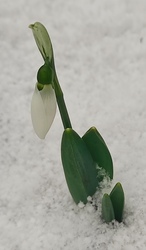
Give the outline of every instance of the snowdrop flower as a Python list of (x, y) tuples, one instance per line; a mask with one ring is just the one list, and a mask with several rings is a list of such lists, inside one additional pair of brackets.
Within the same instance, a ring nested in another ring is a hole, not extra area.
[(37, 84), (36, 84), (34, 93), (32, 98), (31, 107), (31, 111), (32, 123), (35, 131), (38, 136), (42, 139), (44, 139), (47, 133), (51, 126), (55, 116), (56, 110), (56, 100), (54, 88), (52, 87), (54, 75), (55, 73), (55, 69), (52, 64), (53, 56), (53, 51), (51, 41), (48, 33), (46, 29), (41, 23), (37, 22), (29, 26), (32, 30), (35, 40), (39, 50), (43, 57), (45, 63), (39, 70), (37, 76)]
[(34, 129), (36, 133), (40, 139), (44, 139), (47, 133), (51, 126), (55, 116), (56, 112), (56, 101), (55, 92), (51, 84), (42, 85), (42, 84), (37, 83), (32, 97), (31, 108), (31, 114), (32, 122)]

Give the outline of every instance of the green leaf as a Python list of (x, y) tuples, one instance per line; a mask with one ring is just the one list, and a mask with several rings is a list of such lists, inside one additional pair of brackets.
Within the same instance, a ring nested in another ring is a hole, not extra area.
[(67, 184), (70, 192), (75, 202), (78, 203), (81, 201), (84, 203), (88, 202), (87, 201), (87, 196), (92, 196), (95, 192), (98, 185), (97, 175), (96, 168), (96, 164), (93, 160), (86, 146), (86, 145), (82, 139), (73, 129), (69, 128), (67, 128), (64, 132), (63, 134), (61, 146), (61, 154), (63, 166)]
[(113, 189), (110, 194), (110, 196), (113, 206), (115, 217), (115, 218), (118, 222), (122, 222), (123, 215), (124, 205), (124, 199), (125, 201), (124, 192), (122, 186), (120, 183), (117, 183)]
[(113, 179), (113, 164), (111, 155), (105, 142), (95, 127), (91, 127), (85, 134), (83, 137), (82, 137), (86, 144), (90, 152), (93, 159), (98, 165), (101, 169), (104, 169), (107, 175), (112, 179)]
[(108, 223), (114, 220), (115, 219), (113, 207), (110, 197), (108, 194), (104, 194), (103, 198), (102, 199), (102, 216), (106, 223)]

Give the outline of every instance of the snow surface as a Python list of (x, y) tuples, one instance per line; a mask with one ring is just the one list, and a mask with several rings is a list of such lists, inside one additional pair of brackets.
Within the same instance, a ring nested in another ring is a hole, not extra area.
[[(146, 246), (146, 158), (145, 154), (146, 146), (146, 29), (146, 0), (124, 0), (80, 0), (76, 1), (50, 0), (17, 0), (13, 1), (7, 0), (0, 0), (0, 83), (1, 94), (0, 103), (0, 136), (1, 140), (0, 161), (0, 250), (99, 250), (144, 250)], [(36, 72), (43, 62), (28, 25), (37, 21), (42, 22), (48, 30), (54, 47), (56, 67), (74, 129), (82, 136), (91, 126), (95, 125), (104, 138), (113, 156), (115, 174), (112, 184), (104, 185), (103, 191), (98, 191), (94, 199), (98, 205), (97, 211), (90, 203), (82, 208), (75, 205), (68, 191), (64, 176), (60, 155), (60, 146), (63, 129), (58, 110), (53, 125), (45, 140), (40, 140), (35, 134), (32, 127), (30, 115), (30, 103), (36, 81)], [(110, 192), (116, 182), (121, 182), (125, 192), (126, 200), (123, 223), (105, 224), (101, 217), (101, 197), (104, 192)]]

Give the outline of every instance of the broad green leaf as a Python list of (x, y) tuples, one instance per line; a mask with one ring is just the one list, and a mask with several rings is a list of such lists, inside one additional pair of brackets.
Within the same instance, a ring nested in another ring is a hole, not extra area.
[(113, 164), (111, 155), (105, 142), (95, 127), (91, 127), (84, 135), (83, 137), (82, 137), (86, 144), (90, 152), (93, 159), (98, 165), (101, 169), (105, 170), (106, 173), (112, 180), (113, 176)]
[(102, 218), (106, 221), (104, 222), (108, 223), (114, 220), (115, 219), (113, 207), (110, 197), (108, 194), (104, 194), (103, 198), (102, 199)]
[(86, 145), (82, 139), (73, 129), (69, 128), (67, 128), (64, 132), (63, 134), (61, 146), (61, 154), (63, 166), (67, 184), (71, 194), (75, 202), (78, 203), (81, 201), (85, 203), (87, 202), (87, 198), (88, 196), (92, 196), (95, 192), (98, 185), (96, 166), (95, 167), (96, 163), (93, 160), (90, 153), (87, 148)]
[(117, 183), (113, 189), (110, 194), (110, 196), (113, 206), (115, 217), (115, 218), (118, 222), (122, 222), (123, 215), (124, 203), (125, 198), (124, 197), (124, 192), (121, 184), (119, 183)]

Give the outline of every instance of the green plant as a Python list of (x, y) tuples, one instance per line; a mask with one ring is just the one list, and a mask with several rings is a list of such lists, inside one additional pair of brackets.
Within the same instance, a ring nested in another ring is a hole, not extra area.
[[(61, 145), (61, 157), (66, 180), (68, 187), (73, 199), (77, 204), (81, 201), (86, 204), (89, 196), (94, 195), (99, 184), (107, 174), (111, 180), (113, 177), (113, 164), (111, 155), (105, 141), (95, 127), (90, 128), (81, 138), (73, 129), (64, 99), (64, 95), (58, 80), (55, 65), (52, 44), (49, 35), (45, 27), (41, 23), (37, 22), (29, 26), (32, 30), (36, 43), (45, 63), (39, 68), (37, 75), (37, 81), (31, 103), (31, 111), (32, 123), (35, 131), (39, 138), (44, 139), (52, 124), (56, 113), (56, 105), (58, 105), (64, 129)], [(114, 206), (116, 206), (116, 197), (117, 199), (116, 191), (114, 191), (110, 198), (106, 194), (103, 199), (103, 216), (107, 222), (113, 217)], [(107, 213), (107, 206), (111, 207), (109, 215)], [(111, 202), (113, 202), (113, 211), (112, 209)], [(114, 211), (114, 214), (118, 217)]]
[(118, 222), (122, 222), (123, 216), (124, 204), (125, 200), (124, 193), (122, 186), (120, 183), (117, 183), (114, 187), (110, 194), (111, 195), (105, 194), (103, 195), (102, 202), (102, 216), (106, 223), (110, 222), (114, 220), (117, 220)]

